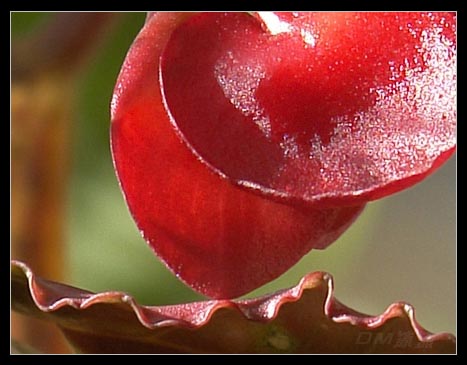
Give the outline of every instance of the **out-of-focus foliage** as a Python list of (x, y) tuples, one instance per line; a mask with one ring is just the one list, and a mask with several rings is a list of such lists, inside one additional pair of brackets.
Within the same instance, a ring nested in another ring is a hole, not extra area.
[(51, 13), (41, 12), (11, 12), (11, 29), (12, 35), (16, 37), (30, 32), (39, 27), (50, 19)]

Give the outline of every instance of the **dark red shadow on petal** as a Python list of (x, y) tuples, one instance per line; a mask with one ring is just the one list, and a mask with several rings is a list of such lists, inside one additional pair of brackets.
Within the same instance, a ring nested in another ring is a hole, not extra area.
[[(152, 15), (138, 36), (127, 56), (117, 83), (112, 104), (112, 121), (111, 132), (112, 154), (119, 180), (129, 208), (142, 234), (153, 250), (180, 279), (199, 292), (214, 298), (233, 298), (243, 295), (277, 277), (288, 269), (313, 248), (324, 248), (338, 238), (363, 210), (364, 204), (323, 209), (300, 205), (285, 204), (260, 191), (245, 190), (232, 183), (230, 178), (216, 174), (181, 140), (164, 107), (159, 86), (159, 67), (160, 55), (173, 30), (183, 23), (186, 15), (164, 13)], [(224, 154), (225, 150), (220, 143), (216, 153)]]
[(272, 36), (270, 26), (247, 14), (235, 13), (211, 13), (194, 16), (174, 30), (162, 54), (161, 65), (161, 90), (172, 121), (184, 140), (210, 168), (241, 186), (289, 201), (332, 206), (363, 203), (402, 190), (421, 180), (437, 168), (439, 161), (453, 153), (456, 141), (456, 15), (452, 13), (327, 13), (279, 14), (286, 29)]

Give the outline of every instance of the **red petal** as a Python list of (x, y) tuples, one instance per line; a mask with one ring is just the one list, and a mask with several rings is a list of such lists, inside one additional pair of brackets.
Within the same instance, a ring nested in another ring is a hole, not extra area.
[[(312, 248), (323, 248), (335, 240), (353, 221), (363, 209), (363, 205), (342, 207), (322, 210), (288, 205), (270, 200), (260, 194), (242, 189), (210, 170), (180, 139), (170, 121), (161, 99), (158, 70), (161, 53), (171, 34), (189, 15), (185, 14), (161, 13), (150, 17), (130, 50), (119, 77), (112, 102), (112, 151), (116, 170), (130, 210), (147, 242), (177, 276), (197, 291), (213, 297), (235, 297), (246, 293), (280, 275)], [(223, 154), (224, 150), (221, 146), (216, 153)]]
[(174, 31), (162, 55), (161, 72), (163, 95), (174, 125), (190, 148), (214, 171), (242, 186), (259, 190), (264, 194), (298, 202), (326, 205), (356, 204), (387, 195), (411, 186), (428, 175), (453, 153), (456, 142), (456, 15), (452, 13), (392, 13), (268, 13), (257, 18), (242, 13), (208, 13), (191, 18)]

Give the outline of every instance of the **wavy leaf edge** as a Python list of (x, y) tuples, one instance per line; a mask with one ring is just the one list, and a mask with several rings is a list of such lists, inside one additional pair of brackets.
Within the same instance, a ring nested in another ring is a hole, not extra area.
[[(211, 300), (163, 306), (151, 306), (141, 305), (129, 294), (119, 291), (109, 291), (98, 293), (94, 293), (67, 285), (61, 284), (38, 277), (26, 263), (16, 260), (11, 260), (12, 271), (19, 270), (28, 283), (29, 291), (32, 299), (39, 310), (43, 312), (52, 312), (66, 306), (81, 310), (96, 304), (121, 303), (131, 308), (141, 325), (149, 329), (173, 326), (181, 326), (195, 328), (201, 327), (208, 323), (214, 313), (221, 309), (234, 309), (241, 313), (246, 319), (255, 321), (268, 322), (276, 318), (282, 305), (286, 303), (298, 301), (304, 291), (314, 289), (321, 285), (325, 286), (327, 291), (324, 304), (324, 314), (331, 320), (337, 323), (345, 323), (368, 329), (374, 329), (384, 325), (389, 319), (404, 317), (408, 319), (415, 334), (420, 342), (452, 341), (456, 343), (456, 337), (448, 332), (431, 333), (424, 329), (416, 320), (414, 307), (406, 302), (396, 302), (388, 306), (382, 314), (375, 316), (369, 316), (355, 311), (342, 304), (334, 297), (334, 280), (331, 274), (319, 271), (310, 273), (304, 276), (296, 286), (252, 299), (230, 300)], [(75, 296), (63, 297), (56, 293), (48, 301), (41, 297), (41, 293), (49, 292), (46, 284), (59, 285), (75, 292)], [(184, 318), (181, 313), (190, 308), (196, 308), (196, 315)], [(151, 319), (151, 314), (156, 316)]]

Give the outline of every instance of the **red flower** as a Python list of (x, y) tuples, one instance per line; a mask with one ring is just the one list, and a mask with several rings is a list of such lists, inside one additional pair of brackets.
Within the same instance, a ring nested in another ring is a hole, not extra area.
[(163, 13), (150, 16), (128, 54), (119, 77), (112, 102), (112, 151), (117, 172), (127, 203), (143, 235), (154, 250), (178, 277), (196, 290), (215, 298), (239, 296), (280, 275), (312, 248), (324, 248), (345, 231), (362, 210), (366, 202), (404, 189), (421, 180), (438, 167), (454, 152), (456, 140), (456, 18), (452, 13), (270, 13), (252, 15), (237, 13), (210, 13), (194, 15), (181, 13)]

